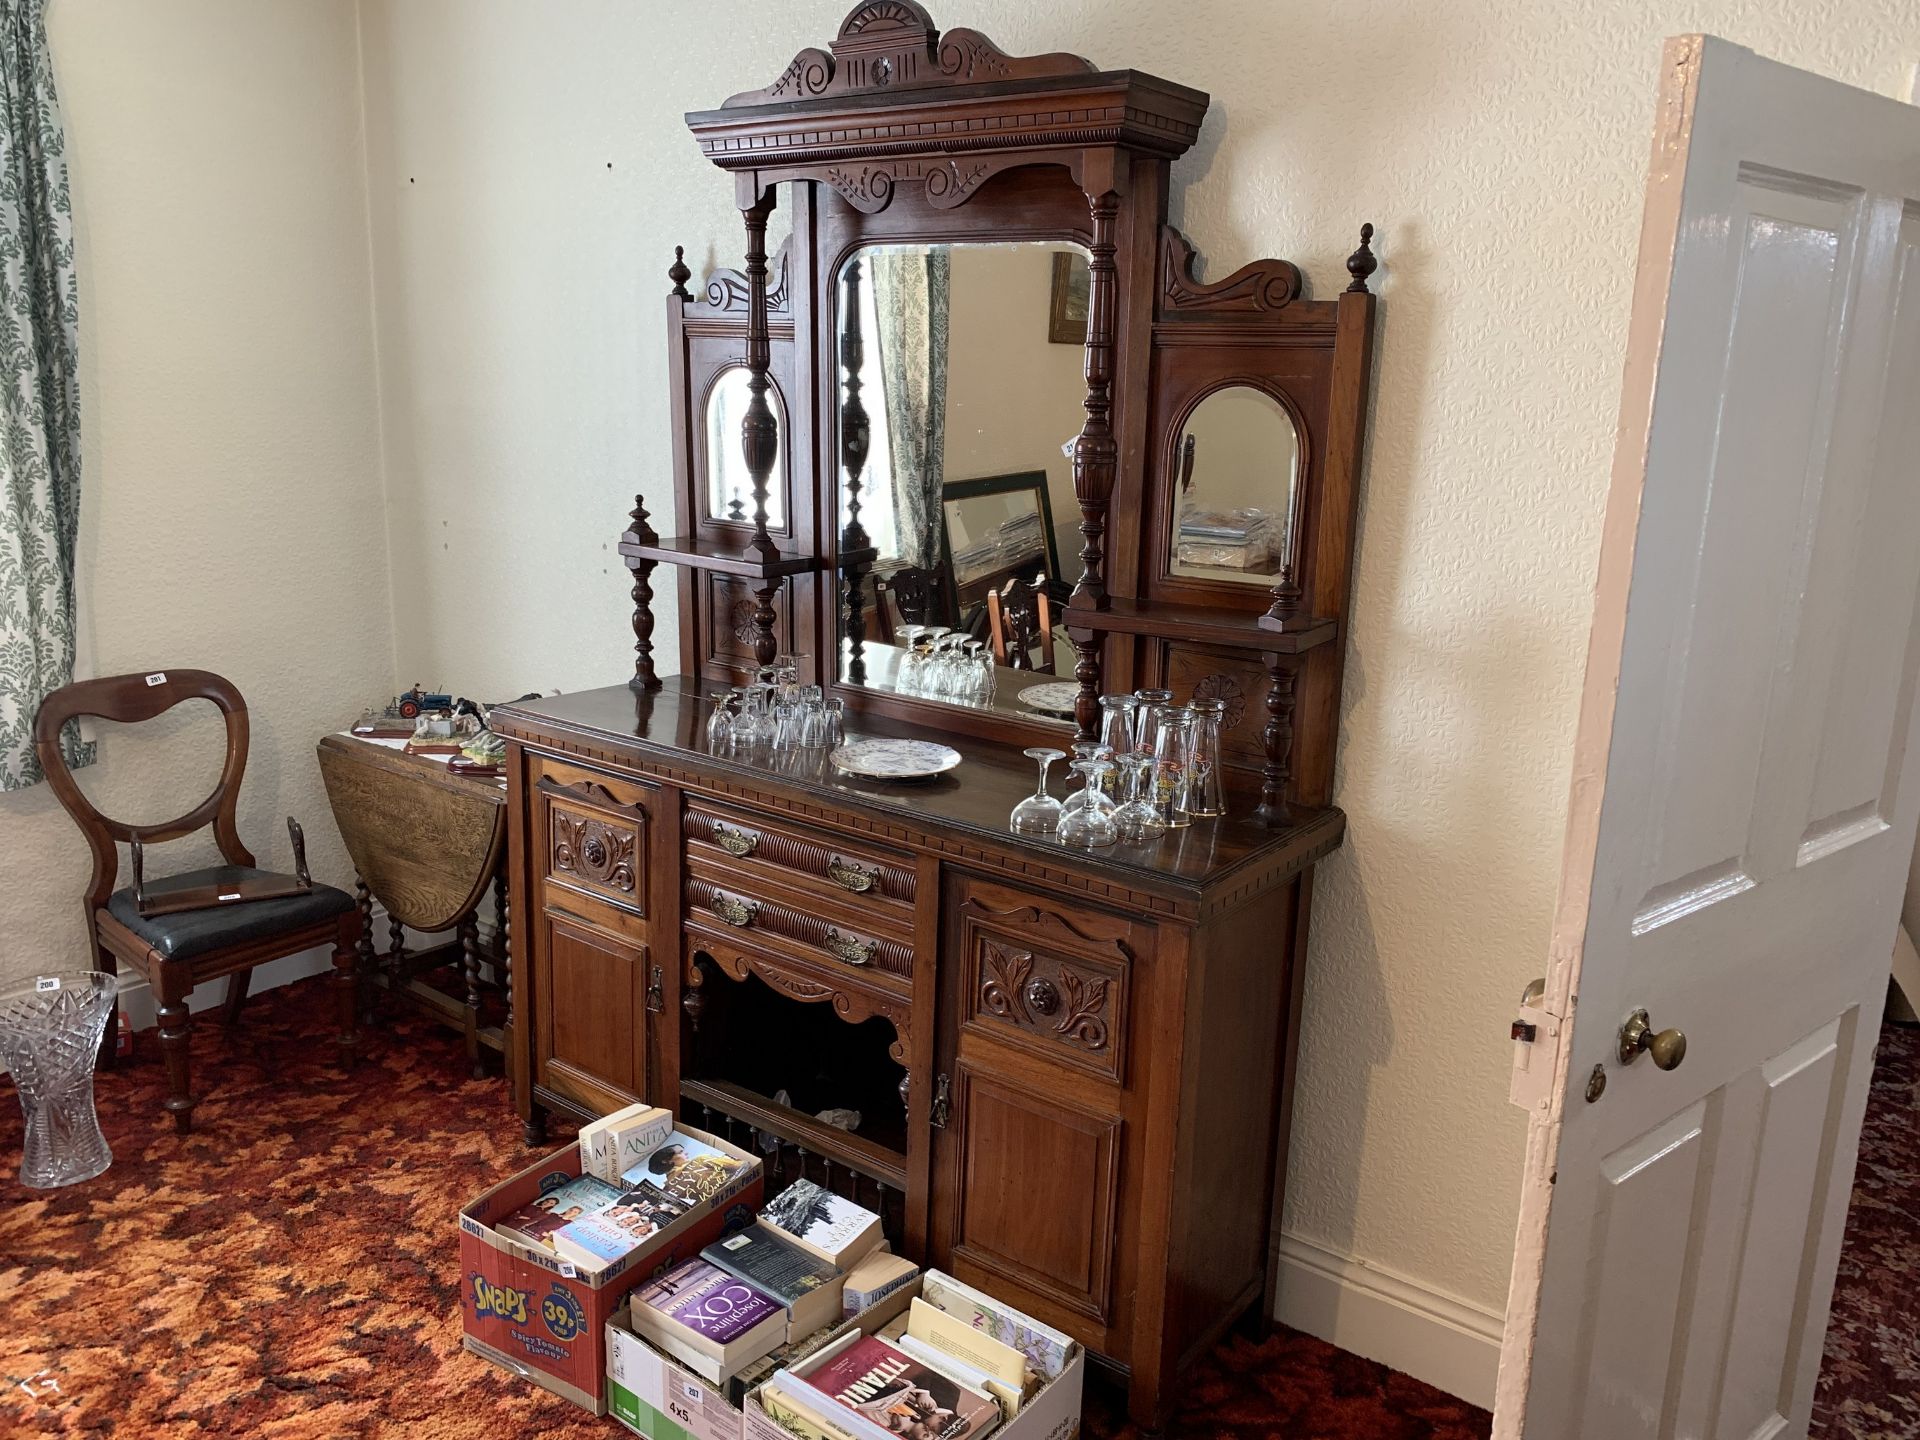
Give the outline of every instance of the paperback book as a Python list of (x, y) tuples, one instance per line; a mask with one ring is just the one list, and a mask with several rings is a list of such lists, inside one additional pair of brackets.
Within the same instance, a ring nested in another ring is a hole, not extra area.
[(689, 1204), (647, 1182), (618, 1194), (613, 1203), (597, 1213), (575, 1219), (553, 1232), (551, 1248), (558, 1254), (586, 1270), (597, 1271), (654, 1237), (688, 1211)]
[(580, 1176), (546, 1192), (533, 1202), (509, 1214), (498, 1222), (496, 1228), (528, 1243), (554, 1250), (553, 1235), (570, 1223), (599, 1214), (621, 1198), (621, 1189), (591, 1176)]
[(1018, 1391), (1025, 1391), (1032, 1366), (1020, 1350), (917, 1297), (910, 1304), (908, 1333), (928, 1346)]
[(1000, 1423), (1001, 1409), (992, 1397), (964, 1385), (879, 1338), (863, 1336), (801, 1377), (809, 1387), (885, 1435), (907, 1437), (911, 1440), (978, 1440)]
[(702, 1257), (717, 1267), (748, 1280), (788, 1305), (833, 1283), (841, 1274), (838, 1268), (805, 1251), (768, 1226), (757, 1225), (712, 1244), (702, 1251)]
[(779, 1299), (789, 1312), (788, 1339), (795, 1340), (840, 1319), (843, 1274), (837, 1267), (806, 1250), (769, 1225), (759, 1223), (707, 1246), (701, 1256), (717, 1267), (748, 1280)]
[(786, 1341), (786, 1311), (777, 1299), (749, 1282), (699, 1259), (684, 1262), (636, 1292), (629, 1316), (635, 1330), (716, 1384)]
[(654, 1150), (669, 1140), (675, 1129), (672, 1113), (664, 1108), (637, 1104), (598, 1119), (582, 1127), (578, 1134), (583, 1171), (617, 1183), (626, 1172), (642, 1164)]
[(787, 1235), (804, 1249), (844, 1270), (863, 1258), (878, 1245), (881, 1235), (881, 1217), (809, 1180), (796, 1181), (764, 1207), (760, 1219)]
[(1070, 1337), (937, 1270), (928, 1270), (923, 1280), (920, 1298), (931, 1306), (1023, 1354), (1041, 1381), (1052, 1381), (1066, 1369), (1075, 1344)]
[(622, 1173), (621, 1179), (628, 1187), (650, 1182), (668, 1194), (692, 1204), (707, 1202), (741, 1175), (749, 1160), (733, 1156), (675, 1130), (642, 1160)]
[(872, 1307), (885, 1297), (906, 1285), (919, 1275), (919, 1267), (909, 1260), (885, 1250), (875, 1250), (855, 1264), (847, 1273), (843, 1293), (843, 1314), (850, 1318)]

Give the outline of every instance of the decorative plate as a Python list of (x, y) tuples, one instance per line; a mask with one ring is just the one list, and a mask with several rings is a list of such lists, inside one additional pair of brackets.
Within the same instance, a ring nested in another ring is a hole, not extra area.
[(861, 739), (842, 744), (831, 753), (832, 762), (839, 769), (851, 775), (881, 780), (905, 780), (931, 777), (952, 769), (961, 763), (962, 755), (947, 746), (933, 742), (901, 739)]
[(1040, 711), (1061, 715), (1072, 715), (1080, 688), (1077, 683), (1065, 682), (1056, 682), (1031, 686), (1019, 691), (1016, 696), (1019, 703)]

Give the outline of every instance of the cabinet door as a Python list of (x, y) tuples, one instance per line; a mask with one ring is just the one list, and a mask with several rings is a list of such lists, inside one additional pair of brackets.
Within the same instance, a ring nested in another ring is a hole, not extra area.
[(649, 1092), (648, 993), (653, 964), (649, 947), (550, 912), (541, 921), (540, 972), (539, 1082), (550, 1092), (601, 1113), (635, 1102)]
[(653, 1083), (651, 1014), (660, 1007), (664, 976), (651, 944), (649, 883), (654, 867), (649, 845), (660, 828), (652, 822), (660, 791), (644, 782), (543, 757), (533, 783), (533, 853), (535, 862), (534, 987), (536, 1086), (548, 1096), (599, 1114), (647, 1097)]
[(1109, 1353), (1123, 1353), (1124, 1316), (1116, 1298), (1128, 1292), (1130, 1264), (1124, 1243), (1134, 1179), (1128, 1159), (1141, 1128), (1137, 1106), (1127, 1087), (1136, 968), (1151, 951), (1151, 926), (969, 877), (955, 877), (946, 885), (947, 915), (942, 953), (940, 1056), (934, 1098), (936, 1130), (933, 1241), (935, 1262)]

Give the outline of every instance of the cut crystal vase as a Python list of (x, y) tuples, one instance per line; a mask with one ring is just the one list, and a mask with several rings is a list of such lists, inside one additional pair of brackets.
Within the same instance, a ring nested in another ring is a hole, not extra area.
[(53, 1188), (89, 1180), (107, 1170), (112, 1154), (98, 1123), (93, 1094), (94, 1069), (100, 1043), (117, 991), (116, 977), (102, 972), (80, 972), (38, 977), (17, 990), (0, 995), (0, 1058), (15, 1079), (25, 1120), (21, 1179), (28, 1188)]

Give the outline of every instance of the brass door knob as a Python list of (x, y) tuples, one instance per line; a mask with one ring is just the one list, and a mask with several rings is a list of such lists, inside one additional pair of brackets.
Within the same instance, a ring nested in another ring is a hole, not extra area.
[(1631, 1063), (1642, 1052), (1650, 1054), (1656, 1067), (1664, 1071), (1674, 1070), (1684, 1061), (1688, 1041), (1681, 1030), (1674, 1028), (1653, 1032), (1647, 1009), (1642, 1008), (1633, 1012), (1622, 1025), (1619, 1035), (1618, 1055), (1623, 1064)]

